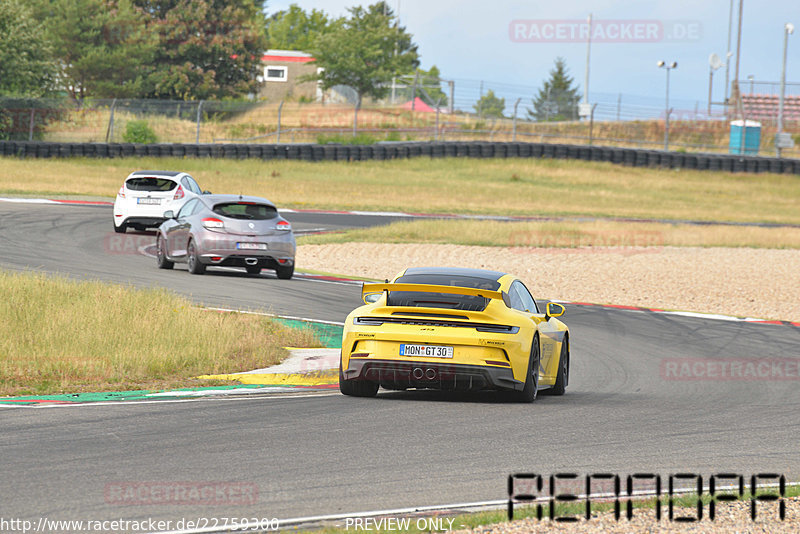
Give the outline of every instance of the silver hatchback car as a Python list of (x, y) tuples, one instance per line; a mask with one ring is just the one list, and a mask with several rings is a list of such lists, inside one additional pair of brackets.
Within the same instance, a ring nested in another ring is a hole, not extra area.
[(189, 272), (193, 274), (203, 274), (208, 266), (224, 266), (243, 267), (251, 274), (259, 274), (262, 268), (274, 270), (280, 279), (289, 279), (293, 276), (295, 263), (296, 243), (290, 223), (279, 215), (277, 208), (269, 200), (258, 197), (235, 195), (203, 195), (186, 202), (177, 214), (171, 211), (164, 212), (165, 220), (158, 229), (156, 246), (158, 268), (171, 269), (175, 262), (187, 263)]

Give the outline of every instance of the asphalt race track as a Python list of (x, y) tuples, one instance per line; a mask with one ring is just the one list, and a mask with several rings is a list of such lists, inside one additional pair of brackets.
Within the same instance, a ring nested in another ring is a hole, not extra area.
[[(506, 498), (506, 478), (511, 472), (558, 473), (687, 473), (782, 473), (790, 480), (800, 480), (800, 384), (795, 380), (675, 380), (665, 375), (665, 363), (676, 359), (793, 359), (800, 359), (800, 328), (705, 319), (569, 305), (565, 319), (571, 328), (573, 353), (570, 385), (564, 397), (541, 396), (533, 405), (507, 404), (491, 394), (452, 395), (429, 392), (381, 392), (376, 399), (349, 398), (330, 392), (171, 402), (0, 409), (0, 518), (115, 519), (226, 517), (283, 518)], [(208, 305), (260, 309), (282, 314), (340, 322), (360, 301), (357, 285), (297, 279), (280, 281), (265, 272), (259, 278), (226, 271), (193, 277), (180, 265), (173, 271), (157, 270), (154, 260), (137, 252), (153, 235), (125, 234), (136, 246), (114, 242), (110, 208), (0, 203), (0, 267), (13, 270), (32, 269), (143, 286), (165, 286)], [(225, 504), (131, 504), (114, 495), (113, 488), (134, 483), (210, 482), (241, 483), (258, 489), (253, 499)], [(289, 213), (296, 231), (388, 223), (386, 218)]]

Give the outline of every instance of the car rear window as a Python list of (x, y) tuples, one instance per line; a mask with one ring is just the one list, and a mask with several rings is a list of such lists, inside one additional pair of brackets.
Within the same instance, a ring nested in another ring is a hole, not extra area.
[[(390, 293), (387, 302), (388, 306), (422, 307), (431, 307), (470, 311), (483, 311), (490, 300), (484, 297), (438, 293), (408, 292), (395, 291)], [(395, 283), (406, 283), (440, 285), (483, 289), (495, 291), (501, 286), (498, 281), (475, 277), (441, 274), (415, 274), (402, 276), (395, 281)]]
[(126, 180), (126, 186), (129, 190), (138, 191), (164, 191), (164, 192), (173, 190), (178, 184), (174, 181), (166, 178), (146, 177), (137, 177)]
[(273, 206), (262, 204), (242, 202), (235, 202), (233, 203), (224, 203), (215, 205), (213, 210), (216, 214), (235, 219), (266, 220), (276, 218), (278, 215), (277, 209)]

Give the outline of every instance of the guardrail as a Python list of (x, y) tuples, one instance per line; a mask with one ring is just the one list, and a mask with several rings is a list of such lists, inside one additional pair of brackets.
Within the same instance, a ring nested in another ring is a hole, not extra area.
[(546, 158), (609, 162), (628, 166), (672, 168), (736, 172), (763, 172), (800, 174), (800, 159), (796, 159), (720, 154), (691, 153), (584, 145), (512, 142), (416, 142), (380, 143), (372, 145), (300, 144), (131, 144), (109, 143), (65, 143), (18, 141), (0, 141), (0, 155), (9, 156), (45, 158), (85, 157), (110, 158), (145, 156), (150, 157), (202, 157), (241, 159), (252, 158), (271, 160), (336, 161), (387, 160), (417, 157), (520, 158)]

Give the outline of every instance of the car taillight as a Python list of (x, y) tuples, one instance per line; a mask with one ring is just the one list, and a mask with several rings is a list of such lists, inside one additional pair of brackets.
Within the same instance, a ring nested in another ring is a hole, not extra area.
[(278, 230), (282, 230), (286, 231), (291, 230), (291, 225), (288, 221), (282, 220), (277, 223), (276, 228)]
[(174, 196), (173, 201), (182, 199), (185, 196), (184, 191), (181, 185), (179, 185)]
[(201, 220), (204, 227), (209, 229), (214, 228), (224, 228), (224, 224), (222, 220), (215, 218), (205, 218)]
[(123, 188), (122, 186), (118, 192), (118, 196), (122, 197), (120, 198), (125, 198), (124, 185)]

